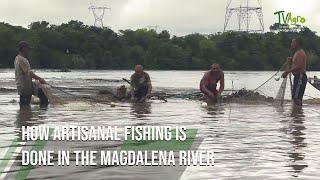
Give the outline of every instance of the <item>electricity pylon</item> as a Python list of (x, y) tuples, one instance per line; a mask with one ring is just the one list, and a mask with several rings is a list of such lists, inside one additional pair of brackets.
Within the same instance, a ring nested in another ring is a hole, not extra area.
[(102, 28), (104, 27), (103, 19), (105, 14), (106, 9), (107, 10), (111, 10), (111, 8), (103, 6), (97, 6), (91, 5), (89, 8), (93, 13), (95, 21), (94, 22), (94, 26)]
[[(261, 0), (228, 0), (227, 7), (226, 5), (226, 10), (224, 28), (224, 32), (227, 31), (250, 32), (264, 32), (264, 28), (263, 15)], [(231, 18), (234, 16), (232, 15), (236, 15), (236, 20), (232, 22), (230, 22)], [(256, 20), (257, 22), (256, 24), (252, 23), (252, 20)], [(232, 25), (236, 25), (236, 28), (231, 28)]]

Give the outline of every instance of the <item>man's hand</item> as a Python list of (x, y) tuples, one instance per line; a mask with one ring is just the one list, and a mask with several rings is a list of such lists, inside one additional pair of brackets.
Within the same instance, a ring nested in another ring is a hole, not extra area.
[(146, 101), (146, 96), (145, 98), (142, 98), (138, 101), (141, 103)]
[(42, 78), (36, 75), (33, 71), (29, 71), (29, 74), (31, 78), (37, 80), (42, 84), (47, 84), (47, 82)]
[(282, 78), (286, 78), (290, 72), (287, 71), (282, 74)]
[(131, 102), (137, 102), (138, 99), (133, 96), (131, 98)]
[(211, 99), (214, 99), (216, 97), (213, 93), (209, 92), (211, 93), (208, 93), (208, 97)]
[(146, 96), (147, 99), (150, 99), (151, 97), (151, 93), (147, 93)]
[(47, 84), (47, 83), (44, 79), (40, 78), (39, 82), (42, 84)]

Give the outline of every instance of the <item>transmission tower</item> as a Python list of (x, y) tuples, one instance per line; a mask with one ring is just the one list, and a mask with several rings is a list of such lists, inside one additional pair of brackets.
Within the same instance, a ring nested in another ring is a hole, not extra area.
[(111, 8), (103, 6), (97, 6), (91, 5), (90, 7), (89, 5), (89, 10), (91, 10), (94, 16), (95, 21), (94, 22), (94, 26), (103, 28), (104, 26), (103, 20), (105, 13), (106, 10), (111, 10)]
[[(258, 32), (264, 32), (264, 27), (263, 16), (261, 0), (228, 0), (226, 10), (224, 28), (224, 32), (226, 31), (251, 32), (255, 33)], [(236, 18), (235, 20), (231, 22), (231, 20), (234, 16)]]

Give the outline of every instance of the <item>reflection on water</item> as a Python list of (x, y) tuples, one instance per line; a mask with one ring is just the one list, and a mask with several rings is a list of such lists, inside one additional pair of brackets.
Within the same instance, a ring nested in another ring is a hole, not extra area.
[(24, 107), (20, 108), (17, 112), (17, 116), (16, 127), (20, 129), (21, 129), (22, 126), (35, 126), (41, 124), (46, 119), (45, 115), (48, 109), (48, 107), (44, 107), (35, 106), (31, 107)]
[(145, 102), (147, 103), (132, 103), (131, 108), (131, 114), (135, 116), (138, 120), (148, 120), (148, 114), (151, 114), (152, 113), (151, 108), (151, 103), (149, 102)]
[(21, 130), (22, 126), (31, 126), (32, 124), (30, 123), (33, 118), (33, 113), (34, 113), (31, 108), (26, 106), (27, 107), (23, 107), (18, 110), (17, 113), (16, 127)]
[[(212, 105), (208, 105), (203, 107), (207, 112), (207, 114), (212, 116), (214, 118), (218, 115), (223, 115), (227, 113), (226, 110), (226, 105), (214, 104), (210, 104)], [(230, 105), (229, 108), (231, 108)]]
[(302, 170), (308, 167), (308, 166), (304, 161), (305, 157), (305, 153), (304, 152), (307, 147), (307, 143), (305, 143), (305, 132), (306, 128), (304, 125), (305, 117), (303, 109), (301, 106), (293, 106), (292, 108), (291, 115), (292, 119), (289, 123), (289, 134), (291, 134), (293, 139), (289, 141), (292, 145), (292, 149), (288, 154), (291, 159), (290, 165), (293, 169), (295, 174), (292, 176), (297, 177), (299, 172), (300, 174)]
[(18, 137), (21, 137), (21, 130), (22, 126), (37, 126), (43, 124), (46, 119), (45, 115), (48, 109), (48, 107), (44, 107), (34, 106), (35, 107), (23, 106), (25, 107), (21, 107), (17, 112), (16, 120), (15, 125), (16, 123), (16, 129), (19, 133), (18, 132)]
[[(19, 109), (19, 105), (11, 100), (19, 97), (13, 92), (0, 92), (0, 154), (8, 149), (12, 140), (20, 136), (22, 126), (41, 125), (86, 125), (129, 126), (138, 125), (177, 126), (182, 125), (188, 128), (198, 129), (198, 135), (202, 140), (199, 149), (204, 150), (214, 150), (216, 159), (215, 167), (188, 167), (180, 179), (293, 179), (316, 179), (320, 176), (318, 158), (320, 154), (320, 137), (319, 105), (309, 105), (302, 107), (293, 107), (289, 104), (279, 107), (263, 104), (250, 105), (246, 104), (225, 104), (203, 107), (201, 102), (184, 99), (169, 98), (167, 103), (156, 101), (135, 104), (123, 103), (127, 106), (112, 107), (101, 104), (92, 104), (84, 102), (73, 102), (65, 105), (49, 106), (46, 110), (33, 105), (30, 109)], [(133, 167), (122, 168), (118, 167), (80, 168), (61, 168), (57, 171), (44, 167), (38, 167), (29, 174), (28, 179), (47, 179), (51, 177), (58, 177), (62, 179), (153, 179), (157, 177), (164, 177), (161, 173), (168, 172), (155, 168), (150, 169), (142, 167), (139, 171)], [(131, 71), (99, 71), (87, 73), (76, 72), (61, 75), (50, 72), (39, 72), (55, 84), (68, 87), (73, 87), (92, 88), (98, 85), (95, 79), (103, 77), (107, 82), (114, 83), (105, 85), (106, 86), (120, 85), (118, 81), (107, 81), (107, 79), (115, 80), (130, 76)], [(164, 72), (159, 71), (150, 73), (154, 80), (154, 90), (160, 90), (167, 89), (173, 92), (178, 93), (182, 91), (187, 93), (194, 92), (202, 73), (197, 71), (187, 72)], [(247, 87), (253, 87), (274, 72), (250, 72), (232, 72), (226, 74), (226, 79), (234, 79), (235, 85), (243, 84)], [(101, 147), (120, 147), (119, 143), (111, 143), (85, 146), (89, 148), (101, 149)], [(69, 149), (78, 148), (80, 144), (67, 142), (52, 146), (56, 148), (62, 146)], [(4, 81), (5, 87), (14, 87), (13, 71)], [(229, 80), (225, 87), (230, 89)], [(76, 93), (79, 91), (70, 89), (70, 92)]]

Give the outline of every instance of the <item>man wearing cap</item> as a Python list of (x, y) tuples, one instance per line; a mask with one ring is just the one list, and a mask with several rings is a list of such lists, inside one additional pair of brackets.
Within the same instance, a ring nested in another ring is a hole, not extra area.
[[(31, 48), (27, 42), (23, 41), (18, 44), (19, 52), (19, 53), (16, 57), (14, 62), (15, 70), (15, 77), (18, 93), (20, 96), (20, 107), (23, 106), (29, 106), (30, 104), (32, 95), (34, 95), (34, 84), (32, 81), (32, 79), (38, 80), (41, 84), (46, 84), (46, 81), (40, 77), (35, 74), (31, 69), (29, 62), (27, 58), (30, 50)], [(48, 100), (47, 98), (41, 89), (39, 89), (37, 95), (39, 97), (41, 106), (42, 105), (48, 105)]]
[(148, 73), (144, 72), (143, 67), (142, 65), (136, 65), (135, 68), (135, 72), (131, 77), (131, 97), (133, 101), (141, 102), (151, 97), (152, 86), (150, 77)]

